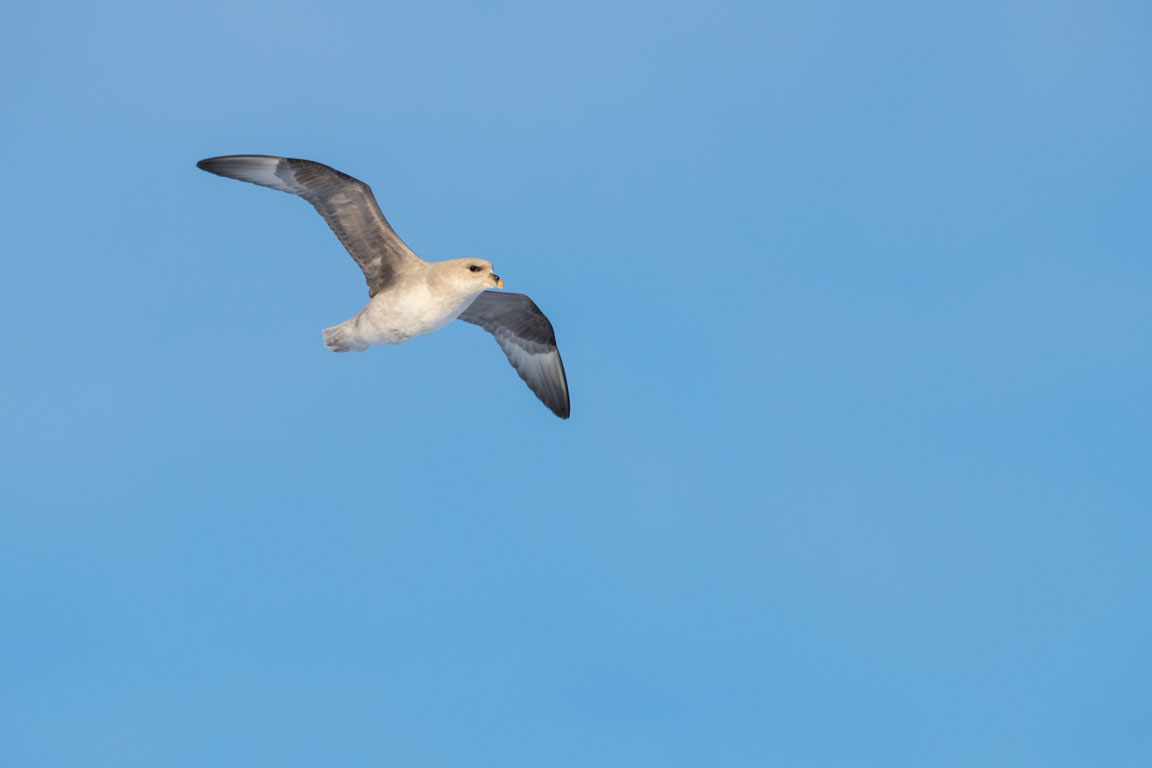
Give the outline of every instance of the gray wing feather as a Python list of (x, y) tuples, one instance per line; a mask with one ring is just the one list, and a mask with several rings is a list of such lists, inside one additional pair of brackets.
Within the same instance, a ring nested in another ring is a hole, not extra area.
[(561, 418), (567, 419), (570, 414), (570, 401), (564, 366), (557, 347), (553, 328), (548, 319), (531, 299), (523, 294), (487, 291), (478, 295), (475, 301), (460, 315), (459, 319), (479, 326), (492, 333), (519, 375), (542, 402)]
[(315, 207), (363, 271), (372, 297), (394, 278), (398, 265), (418, 258), (398, 236), (383, 215), (368, 185), (331, 167), (307, 160), (256, 155), (218, 157), (202, 160), (196, 164), (200, 169), (222, 176), (265, 186), (302, 197)]

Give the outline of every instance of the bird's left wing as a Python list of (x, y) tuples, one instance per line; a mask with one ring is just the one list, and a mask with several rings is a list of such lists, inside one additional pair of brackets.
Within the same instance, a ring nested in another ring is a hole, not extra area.
[(398, 269), (419, 259), (394, 231), (381, 211), (369, 186), (365, 183), (331, 167), (308, 160), (257, 155), (239, 155), (203, 159), (196, 164), (199, 168), (214, 174), (267, 187), (302, 197), (318, 211), (362, 270), (372, 297), (394, 279)]
[(514, 368), (536, 396), (560, 418), (567, 419), (570, 414), (570, 401), (564, 366), (557, 347), (553, 327), (548, 319), (531, 299), (523, 294), (487, 291), (478, 295), (472, 304), (460, 315), (459, 319), (482, 327), (495, 337)]

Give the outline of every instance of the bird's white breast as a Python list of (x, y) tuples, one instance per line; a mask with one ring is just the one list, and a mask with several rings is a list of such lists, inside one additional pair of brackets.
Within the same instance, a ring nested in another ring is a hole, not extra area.
[(354, 325), (355, 334), (365, 343), (370, 345), (391, 344), (402, 344), (415, 338), (440, 330), (458, 317), (472, 302), (477, 294), (472, 292), (464, 295), (433, 292), (425, 281), (413, 281), (404, 285), (402, 289), (386, 290), (377, 294), (359, 315), (347, 322)]

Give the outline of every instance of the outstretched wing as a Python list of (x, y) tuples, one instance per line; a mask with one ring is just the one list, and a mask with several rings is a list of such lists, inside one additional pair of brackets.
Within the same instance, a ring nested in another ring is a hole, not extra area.
[(553, 327), (547, 318), (530, 298), (522, 294), (487, 291), (478, 295), (474, 302), (459, 316), (460, 320), (478, 325), (493, 334), (514, 368), (538, 398), (560, 418), (567, 419), (570, 414), (570, 400), (564, 367), (556, 343)]
[(406, 262), (420, 260), (394, 231), (382, 213), (368, 185), (331, 167), (307, 160), (255, 155), (212, 157), (196, 163), (200, 169), (222, 176), (265, 186), (302, 197), (314, 206), (364, 272), (371, 296), (377, 293), (394, 278), (398, 267)]

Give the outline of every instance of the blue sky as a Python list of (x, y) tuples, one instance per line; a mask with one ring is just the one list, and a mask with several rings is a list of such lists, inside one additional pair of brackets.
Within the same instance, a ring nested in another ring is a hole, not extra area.
[[(0, 762), (7, 766), (403, 765), (408, 766), (963, 766), (1146, 765), (1152, 758), (1152, 484), (1150, 468), (1152, 291), (1152, 12), (1138, 2), (900, 3), (352, 3), (330, 11), (311, 3), (11, 3), (0, 27), (4, 372), (0, 383)], [(425, 259), (490, 258), (511, 290), (529, 293), (553, 320), (569, 374), (574, 415), (558, 421), (523, 387), (490, 337), (463, 323), (406, 346), (338, 357), (324, 349), (319, 331), (356, 313), (367, 299), (360, 274), (321, 221), (301, 200), (198, 172), (197, 159), (233, 152), (318, 159), (369, 182), (398, 233)]]

